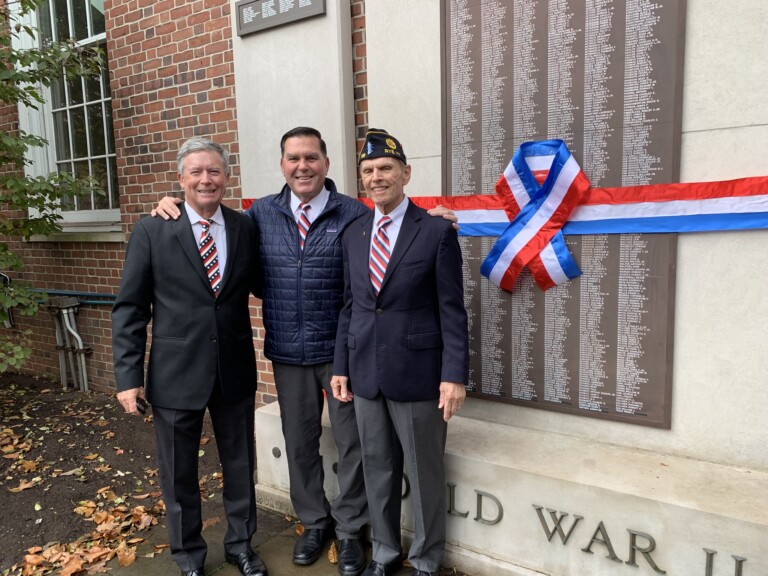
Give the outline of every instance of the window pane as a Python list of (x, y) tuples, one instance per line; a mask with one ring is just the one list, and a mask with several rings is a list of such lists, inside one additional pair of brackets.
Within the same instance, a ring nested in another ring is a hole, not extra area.
[(51, 87), (51, 104), (54, 109), (62, 108), (66, 106), (64, 80), (63, 76), (55, 80)]
[[(60, 204), (62, 211), (72, 211), (76, 209), (74, 200), (71, 196), (65, 195), (61, 200), (61, 204)], [(59, 173), (68, 173), (72, 174), (72, 169), (71, 164), (67, 162), (68, 163), (59, 163), (57, 166)]]
[(91, 164), (93, 172), (93, 176), (97, 181), (102, 194), (94, 194), (95, 206), (96, 209), (106, 209), (110, 208), (110, 199), (108, 191), (108, 184), (107, 163), (106, 158), (103, 159), (93, 160)]
[(78, 77), (74, 79), (67, 82), (69, 91), (69, 104), (71, 105), (82, 104), (84, 101), (83, 96), (82, 79)]
[(69, 125), (66, 111), (53, 113), (56, 150), (57, 160), (68, 160), (72, 158), (69, 137)]
[(85, 80), (86, 100), (90, 102), (101, 99), (101, 76), (86, 78)]
[(105, 32), (104, 4), (104, 0), (90, 0), (92, 24), (92, 35), (94, 36)]
[(102, 69), (102, 81), (104, 96), (106, 98), (111, 98), (111, 92), (109, 75), (109, 71), (105, 63), (108, 62), (108, 54), (107, 50), (106, 43), (99, 46), (103, 52), (105, 65)]
[(108, 149), (108, 153), (114, 154), (114, 133), (113, 129), (112, 116), (112, 110), (111, 101), (106, 101), (104, 104), (105, 111), (106, 125), (106, 133), (108, 134), (107, 143)]
[(39, 8), (38, 15), (38, 28), (41, 40), (44, 45), (52, 41), (53, 37), (51, 21), (51, 9), (50, 2), (45, 1)]
[(110, 190), (109, 192), (111, 200), (111, 206), (114, 208), (119, 206), (119, 196), (118, 183), (116, 161), (116, 157), (109, 157), (110, 179)]
[(73, 149), (73, 158), (82, 158), (88, 156), (88, 152), (85, 116), (84, 107), (72, 108), (70, 117), (72, 136), (74, 151)]
[(86, 0), (71, 0), (72, 4), (72, 12), (75, 31), (75, 38), (79, 41), (83, 40), (89, 37), (86, 7)]
[(68, 11), (67, 0), (54, 0), (53, 6), (54, 10), (56, 29), (56, 37), (58, 41), (65, 41), (71, 37), (68, 21)]
[(104, 120), (101, 103), (88, 106), (88, 123), (90, 131), (91, 147), (91, 156), (105, 155), (106, 151), (104, 137)]
[[(75, 176), (78, 178), (88, 178), (90, 175), (88, 161), (75, 162)], [(77, 196), (77, 210), (93, 210), (93, 204), (90, 195)]]

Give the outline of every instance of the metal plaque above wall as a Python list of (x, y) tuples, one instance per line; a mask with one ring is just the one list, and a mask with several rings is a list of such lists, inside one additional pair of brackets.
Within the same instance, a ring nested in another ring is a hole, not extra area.
[(236, 3), (237, 25), (237, 36), (243, 36), (297, 21), (325, 14), (326, 10), (325, 0), (242, 0)]

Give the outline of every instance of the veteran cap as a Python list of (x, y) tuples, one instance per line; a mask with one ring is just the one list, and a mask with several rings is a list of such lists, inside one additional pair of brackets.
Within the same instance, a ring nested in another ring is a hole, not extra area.
[(391, 157), (399, 160), (406, 164), (406, 157), (399, 141), (393, 136), (384, 130), (371, 128), (366, 134), (365, 141), (358, 159), (358, 164), (364, 160), (382, 157)]

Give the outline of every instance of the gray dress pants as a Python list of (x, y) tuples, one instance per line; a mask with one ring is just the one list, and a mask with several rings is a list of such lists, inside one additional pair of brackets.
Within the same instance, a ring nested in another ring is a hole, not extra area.
[[(360, 444), (353, 403), (343, 403), (334, 399), (330, 387), (332, 368), (331, 363), (312, 366), (298, 366), (273, 363), (273, 367), (288, 461), (291, 501), (295, 511), (305, 528), (332, 528), (335, 522), (337, 538), (360, 538), (362, 529), (369, 521), (361, 458)], [(339, 496), (331, 504), (327, 499), (324, 488), (324, 470), (319, 448), (322, 429), (321, 418), (325, 400), (328, 404), (330, 421), (338, 452), (337, 478), (339, 485)]]
[(444, 460), (447, 426), (437, 400), (413, 402), (397, 402), (388, 400), (380, 395), (372, 401), (356, 395), (354, 400), (363, 451), (363, 467), (369, 503), (374, 560), (383, 564), (389, 564), (399, 559), (402, 552), (400, 527), (403, 472), (407, 473), (410, 483), (415, 535), (407, 557), (413, 567), (426, 572), (438, 573), (445, 546), (447, 505)]

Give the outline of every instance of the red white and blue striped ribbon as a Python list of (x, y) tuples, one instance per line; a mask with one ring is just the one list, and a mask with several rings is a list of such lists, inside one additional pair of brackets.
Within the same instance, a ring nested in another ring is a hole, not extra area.
[[(678, 233), (758, 229), (768, 229), (768, 176), (757, 176), (725, 181), (665, 184), (610, 188), (588, 188), (560, 228), (563, 235), (641, 233)], [(518, 208), (526, 199), (510, 185), (510, 195), (435, 196), (409, 197), (416, 205), (428, 209), (441, 205), (454, 211), (460, 227), (459, 235), (472, 237), (483, 236), (502, 236), (522, 210)], [(554, 284), (566, 280), (551, 271), (556, 267), (550, 260), (563, 261), (568, 258), (558, 251), (565, 248), (562, 236), (556, 233), (538, 254)], [(539, 164), (546, 166), (551, 153), (532, 157), (526, 163), (534, 181), (546, 172)], [(243, 199), (243, 209), (249, 208), (254, 199)], [(563, 269), (565, 279), (574, 274), (575, 270)], [(369, 207), (374, 206), (369, 199), (361, 199)], [(509, 166), (502, 179), (509, 180)]]
[[(725, 181), (664, 184), (614, 188), (589, 188), (581, 203), (572, 213), (562, 230), (565, 235), (640, 233), (677, 233), (761, 229), (768, 229), (768, 176), (758, 176)], [(510, 216), (502, 199), (494, 195), (472, 195), (468, 196), (436, 196), (408, 197), (418, 206), (428, 209), (441, 205), (454, 211), (460, 226), (459, 235), (473, 237), (500, 236), (510, 224)]]
[(566, 245), (561, 230), (589, 187), (589, 182), (562, 139), (522, 143), (498, 182), (495, 189), (505, 204), (511, 223), (502, 234), (481, 266), (481, 273), (503, 289), (511, 290), (519, 274), (526, 265), (530, 267), (535, 282), (545, 290), (582, 274)]

